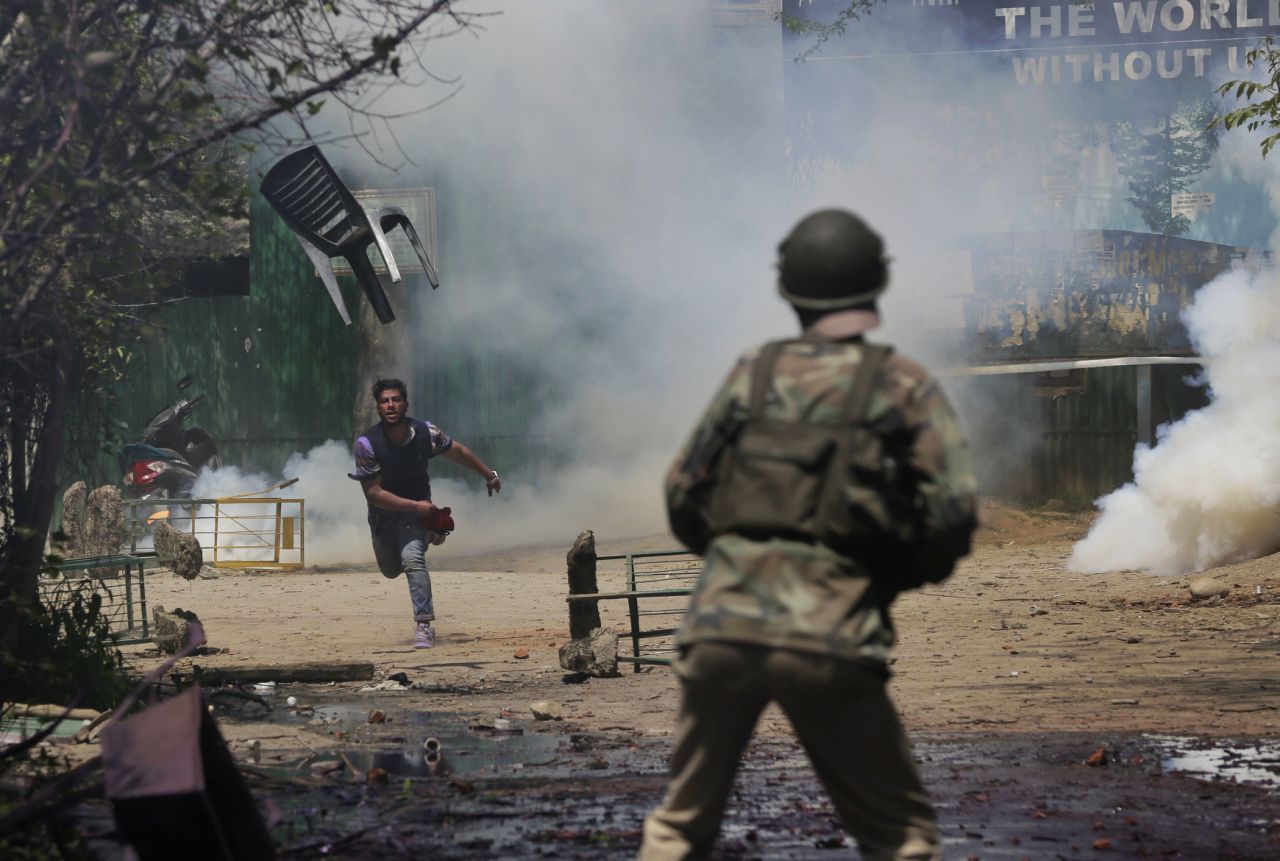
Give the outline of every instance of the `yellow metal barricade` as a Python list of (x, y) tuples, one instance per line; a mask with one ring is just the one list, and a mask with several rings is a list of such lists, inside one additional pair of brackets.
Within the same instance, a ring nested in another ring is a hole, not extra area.
[(234, 568), (296, 568), (305, 566), (305, 506), (302, 498), (287, 498), (238, 496), (214, 499), (212, 563), (215, 567)]
[(299, 480), (291, 478), (259, 491), (216, 498), (191, 498), (124, 500), (130, 554), (150, 549), (150, 531), (158, 522), (165, 522), (174, 529), (194, 535), (199, 540), (205, 561), (222, 568), (300, 568), (305, 566), (305, 507), (303, 498), (286, 498), (261, 495), (289, 487)]

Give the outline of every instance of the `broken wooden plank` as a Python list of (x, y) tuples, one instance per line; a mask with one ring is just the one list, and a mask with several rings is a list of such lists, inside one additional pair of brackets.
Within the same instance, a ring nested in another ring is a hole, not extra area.
[(16, 703), (6, 708), (4, 713), (6, 717), (30, 717), (48, 719), (64, 718), (68, 720), (93, 720), (99, 717), (100, 713), (96, 710), (83, 708), (73, 708), (68, 711), (66, 707), (60, 705), (46, 704), (38, 704), (32, 705)]
[(358, 681), (366, 681), (375, 678), (375, 665), (370, 662), (326, 662), (322, 661), (291, 664), (264, 664), (222, 665), (207, 667), (193, 665), (193, 674), (199, 682), (207, 686), (237, 683), (252, 683), (273, 681), (280, 683), (316, 683)]

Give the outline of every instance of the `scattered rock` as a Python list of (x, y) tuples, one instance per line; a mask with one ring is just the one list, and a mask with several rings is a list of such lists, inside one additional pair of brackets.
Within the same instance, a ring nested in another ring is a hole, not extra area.
[(161, 522), (153, 527), (154, 544), (158, 557), (169, 565), (174, 572), (184, 579), (193, 580), (199, 576), (203, 564), (202, 551), (198, 540), (194, 535), (173, 529), (169, 524)]
[(397, 672), (387, 676), (387, 681), (393, 681), (406, 688), (412, 684), (405, 672)]
[(199, 620), (195, 613), (177, 608), (172, 612), (166, 612), (162, 605), (153, 607), (153, 631), (150, 639), (164, 654), (175, 654), (186, 643), (190, 624)]
[(1136, 699), (1121, 698), (1123, 699), (1114, 699), (1110, 700), (1110, 705), (1138, 705), (1140, 701)]
[(113, 485), (103, 485), (90, 492), (86, 500), (87, 516), (85, 527), (86, 555), (101, 556), (117, 554), (121, 552), (125, 529), (124, 507), (120, 489)]
[(530, 704), (530, 710), (536, 720), (559, 720), (563, 718), (562, 708), (560, 704), (547, 701), (538, 701)]
[[(90, 492), (83, 481), (77, 481), (68, 488), (63, 497), (62, 531), (65, 536), (65, 544), (62, 548), (63, 554), (68, 559), (113, 555), (121, 552), (125, 529), (122, 497), (118, 488), (113, 485), (104, 485)], [(89, 576), (111, 576), (117, 572), (114, 568), (89, 569)]]
[(65, 557), (74, 558), (86, 555), (87, 510), (86, 506), (88, 491), (84, 481), (76, 481), (64, 493), (63, 501), (62, 530), (66, 537)]
[(1199, 577), (1190, 583), (1189, 589), (1192, 600), (1205, 600), (1213, 598), (1226, 596), (1230, 591), (1230, 587), (1226, 584), (1211, 577)]
[(594, 629), (587, 638), (574, 640), (561, 647), (559, 651), (559, 660), (561, 668), (576, 673), (584, 673), (598, 677), (615, 677), (619, 675), (617, 667), (618, 637), (616, 632), (602, 627)]
[(1108, 755), (1105, 747), (1099, 746), (1086, 760), (1086, 765), (1095, 767), (1107, 765), (1109, 761)]
[(371, 710), (367, 719), (369, 724), (381, 724), (385, 723), (387, 719), (384, 712), (376, 708)]
[(516, 659), (527, 659), (529, 656), (529, 652), (527, 648), (523, 647), (518, 647), (513, 654)]
[(1038, 616), (1047, 615), (1049, 611), (1046, 609), (1039, 607), (1035, 605), (1031, 605), (1029, 611), (1031, 616)]

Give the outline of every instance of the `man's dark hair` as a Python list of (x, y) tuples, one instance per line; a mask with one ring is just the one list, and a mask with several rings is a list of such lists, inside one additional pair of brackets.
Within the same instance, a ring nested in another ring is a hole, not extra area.
[(407, 402), (407, 386), (402, 380), (394, 378), (384, 378), (375, 382), (372, 388), (372, 395), (375, 401), (377, 401), (382, 391), (390, 389), (399, 391), (403, 399)]

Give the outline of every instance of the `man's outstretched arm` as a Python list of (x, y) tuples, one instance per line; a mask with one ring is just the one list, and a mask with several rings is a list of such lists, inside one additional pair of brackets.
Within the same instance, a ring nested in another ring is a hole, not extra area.
[(436, 506), (428, 500), (417, 501), (403, 498), (389, 491), (382, 487), (380, 474), (361, 479), (361, 485), (368, 504), (377, 508), (390, 511), (413, 513), (420, 517), (427, 517), (435, 510)]
[(501, 482), (497, 472), (487, 467), (479, 457), (466, 446), (454, 439), (448, 449), (440, 453), (441, 455), (453, 462), (470, 469), (484, 478), (489, 496), (501, 491)]

